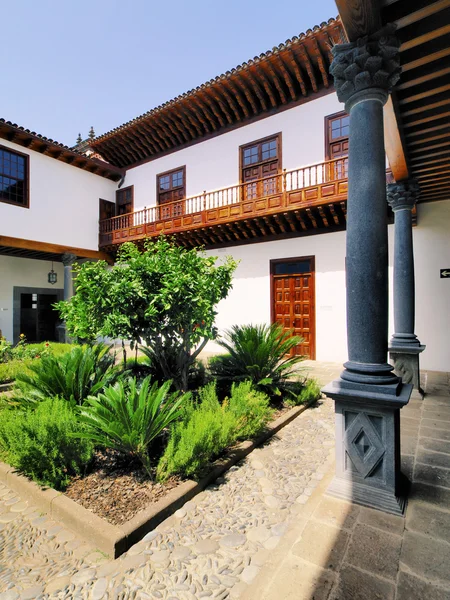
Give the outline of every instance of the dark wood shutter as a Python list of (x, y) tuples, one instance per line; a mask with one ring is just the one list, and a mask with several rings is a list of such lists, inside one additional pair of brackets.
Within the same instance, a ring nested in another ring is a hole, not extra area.
[(184, 200), (186, 196), (186, 167), (185, 166), (157, 175), (157, 192), (158, 204), (160, 207), (160, 218), (163, 219), (182, 215), (184, 211)]
[(244, 199), (249, 200), (260, 197), (268, 196), (279, 192), (279, 178), (275, 176), (281, 171), (281, 137), (278, 133), (277, 135), (245, 145), (240, 147), (241, 179), (242, 183), (248, 184), (244, 186)]

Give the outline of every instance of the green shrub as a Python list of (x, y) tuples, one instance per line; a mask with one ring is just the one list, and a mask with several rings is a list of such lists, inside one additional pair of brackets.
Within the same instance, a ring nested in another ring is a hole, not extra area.
[(5, 338), (0, 336), (0, 363), (4, 363), (10, 360), (11, 360), (12, 354), (12, 344)]
[(172, 425), (169, 441), (165, 451), (159, 462), (157, 470), (157, 476), (159, 480), (164, 480), (174, 474), (189, 476), (197, 475), (210, 461), (234, 441), (236, 428), (236, 419), (232, 412), (226, 409), (226, 406), (219, 403), (214, 383), (212, 383), (199, 390), (199, 402), (196, 406), (192, 401), (185, 406), (181, 421)]
[(87, 440), (74, 439), (73, 434), (79, 431), (81, 427), (71, 407), (65, 400), (54, 398), (44, 400), (38, 404), (34, 410), (2, 410), (0, 422), (0, 454), (5, 461), (40, 484), (58, 489), (64, 489), (68, 484), (71, 476), (78, 474), (91, 458), (93, 450), (93, 444)]
[(225, 400), (225, 406), (233, 415), (236, 421), (236, 426), (235, 435), (236, 439), (247, 439), (253, 437), (262, 431), (272, 416), (273, 412), (269, 405), (269, 397), (262, 392), (255, 390), (251, 382), (247, 381), (239, 384), (233, 384), (230, 398)]
[(59, 356), (50, 355), (44, 356), (37, 362), (29, 364), (28, 368), (31, 374), (23, 373), (17, 373), (14, 400), (25, 404), (37, 402), (49, 397), (57, 396), (80, 405), (84, 402), (88, 395), (96, 395), (117, 378), (118, 369), (113, 367), (114, 359), (107, 346), (100, 344), (95, 346), (74, 346), (71, 351)]
[[(181, 378), (181, 372), (185, 367), (183, 354), (177, 351), (177, 349), (170, 345), (163, 349), (161, 349), (156, 354), (151, 346), (141, 346), (140, 349), (144, 356), (138, 357), (139, 367), (142, 370), (148, 369), (149, 374), (152, 376), (152, 379), (162, 383), (166, 380), (166, 372), (173, 374), (174, 379)], [(206, 379), (206, 370), (204, 365), (200, 360), (196, 359), (188, 368), (188, 389), (195, 390), (205, 385)]]
[(218, 381), (219, 385), (224, 386), (225, 393), (229, 393), (232, 383), (241, 381), (250, 380), (257, 389), (266, 393), (272, 399), (291, 393), (292, 379), (295, 369), (303, 357), (295, 355), (290, 357), (290, 353), (302, 340), (297, 336), (291, 336), (290, 332), (284, 332), (280, 324), (258, 325), (233, 326), (229, 331), (225, 332), (225, 338), (218, 342), (226, 350), (227, 354), (217, 356), (210, 360), (210, 370), (212, 374)]
[(321, 387), (318, 382), (314, 379), (306, 379), (303, 383), (299, 384), (301, 386), (297, 394), (292, 394), (286, 401), (287, 406), (293, 406), (312, 403), (318, 400), (321, 396)]
[(79, 435), (90, 440), (97, 445), (115, 450), (139, 459), (151, 477), (151, 463), (148, 451), (149, 444), (158, 436), (174, 421), (179, 418), (181, 405), (189, 398), (189, 394), (169, 393), (171, 380), (159, 387), (156, 381), (150, 388), (150, 378), (146, 378), (141, 384), (137, 384), (135, 379), (131, 378), (126, 382), (120, 381), (114, 386), (109, 387), (97, 397), (89, 396), (84, 406), (79, 409), (80, 421), (86, 428)]
[(264, 427), (272, 415), (272, 411), (269, 406), (269, 398), (263, 393), (254, 390), (250, 382), (244, 382), (232, 386), (232, 394), (221, 405), (218, 399), (215, 383), (213, 382), (198, 390), (199, 400), (197, 404), (191, 401), (185, 405), (181, 419), (172, 428), (168, 444), (158, 466), (157, 475), (161, 481), (173, 474), (179, 474), (185, 476), (197, 476), (210, 461), (239, 439), (245, 439), (258, 434)]
[(0, 384), (5, 383), (9, 383), (15, 381), (19, 373), (20, 374), (31, 374), (29, 368), (33, 361), (30, 359), (26, 360), (11, 360), (8, 362), (0, 363)]

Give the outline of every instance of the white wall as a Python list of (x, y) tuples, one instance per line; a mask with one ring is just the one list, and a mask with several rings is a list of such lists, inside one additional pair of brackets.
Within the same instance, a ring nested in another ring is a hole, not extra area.
[(418, 225), (414, 230), (414, 240), (416, 299), (416, 333), (421, 342), (426, 345), (426, 350), (420, 355), (421, 368), (450, 372), (450, 279), (440, 279), (440, 269), (450, 268), (450, 199), (445, 201), (418, 204)]
[(59, 161), (5, 140), (1, 140), (1, 144), (29, 156), (30, 172), (30, 204), (29, 209), (0, 202), (0, 235), (89, 249), (98, 250), (99, 198), (114, 201), (117, 184), (112, 181)]
[[(347, 359), (345, 281), (345, 232), (314, 235), (293, 239), (258, 243), (208, 251), (209, 255), (223, 257), (228, 254), (240, 261), (229, 297), (219, 304), (217, 324), (221, 332), (234, 324), (269, 323), (271, 303), (270, 284), (270, 260), (290, 257), (315, 256), (316, 278), (316, 360), (344, 363)], [(416, 334), (426, 348), (421, 357), (421, 368), (442, 371), (450, 371), (450, 279), (440, 279), (439, 269), (450, 268), (450, 201), (418, 205), (418, 226), (414, 228), (414, 245), (416, 284)], [(388, 227), (389, 235), (389, 312), (389, 339), (394, 331), (393, 306), (393, 271), (394, 225)], [(206, 351), (216, 352), (221, 350), (215, 343), (209, 343)]]
[[(208, 251), (208, 254), (220, 257), (229, 254), (240, 262), (234, 277), (233, 287), (227, 299), (220, 303), (217, 324), (221, 332), (234, 324), (257, 324), (270, 322), (271, 297), (270, 284), (270, 260), (315, 255), (316, 323), (316, 359), (321, 361), (344, 362), (346, 358), (345, 265), (345, 231), (293, 239), (259, 243), (220, 250)], [(216, 344), (210, 343), (205, 350), (213, 352), (220, 350)]]
[(11, 341), (13, 340), (13, 287), (17, 286), (56, 289), (63, 289), (64, 269), (62, 263), (54, 263), (54, 271), (57, 273), (58, 281), (54, 286), (48, 284), (48, 273), (51, 269), (51, 262), (47, 261), (5, 256), (0, 256), (0, 328), (4, 337)]
[(324, 117), (342, 110), (342, 104), (338, 102), (335, 92), (325, 96), (252, 123), (131, 169), (127, 172), (124, 186), (134, 185), (134, 203), (135, 209), (156, 205), (156, 178), (157, 174), (186, 165), (186, 194), (190, 196), (239, 183), (239, 146), (277, 133), (282, 132), (282, 167), (288, 170), (325, 161), (324, 126)]

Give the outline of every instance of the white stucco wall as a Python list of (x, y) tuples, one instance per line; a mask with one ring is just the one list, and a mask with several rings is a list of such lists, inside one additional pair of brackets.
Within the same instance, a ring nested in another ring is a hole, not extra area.
[(135, 210), (156, 205), (156, 178), (157, 174), (186, 165), (186, 194), (190, 196), (239, 183), (239, 146), (277, 133), (282, 132), (282, 167), (288, 170), (325, 161), (324, 124), (324, 117), (342, 110), (342, 104), (338, 102), (335, 92), (325, 96), (252, 123), (131, 169), (127, 171), (124, 186), (134, 185), (134, 202)]
[(418, 225), (414, 230), (414, 240), (416, 299), (416, 333), (419, 339), (426, 347), (420, 358), (422, 368), (450, 372), (450, 279), (440, 279), (440, 269), (450, 268), (450, 199), (448, 200), (418, 205)]
[[(270, 260), (290, 257), (315, 256), (316, 278), (316, 359), (321, 361), (342, 362), (347, 361), (345, 279), (345, 231), (279, 241), (259, 243), (209, 251), (208, 254), (222, 257), (228, 254), (240, 261), (229, 297), (220, 303), (217, 324), (221, 332), (235, 324), (270, 323), (271, 294), (270, 289)], [(421, 368), (431, 370), (450, 371), (450, 279), (440, 279), (439, 269), (450, 268), (450, 201), (418, 205), (418, 226), (414, 228), (414, 246), (416, 281), (416, 334), (427, 347), (421, 357)], [(390, 306), (389, 339), (394, 331), (393, 308), (393, 268), (394, 226), (390, 225), (389, 229), (389, 302)], [(215, 343), (209, 343), (206, 351), (216, 352), (221, 350)]]
[(30, 204), (28, 209), (0, 202), (0, 235), (89, 249), (98, 250), (99, 198), (115, 201), (116, 182), (101, 177), (2, 139), (0, 144), (29, 156), (30, 172)]
[(51, 269), (51, 262), (47, 261), (5, 256), (0, 256), (0, 329), (4, 337), (11, 341), (13, 340), (13, 290), (14, 286), (32, 287), (38, 288), (59, 289), (63, 289), (64, 268), (61, 263), (54, 263), (53, 267), (58, 277), (58, 282), (53, 286), (48, 284), (48, 273)]

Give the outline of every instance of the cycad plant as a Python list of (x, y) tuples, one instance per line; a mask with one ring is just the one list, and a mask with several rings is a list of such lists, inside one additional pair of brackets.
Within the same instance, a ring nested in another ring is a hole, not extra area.
[(293, 389), (298, 383), (293, 380), (293, 375), (299, 362), (303, 360), (303, 356), (291, 355), (291, 351), (302, 342), (301, 338), (283, 330), (282, 326), (276, 323), (271, 325), (236, 325), (226, 332), (223, 339), (219, 340), (219, 344), (226, 350), (227, 354), (217, 356), (210, 360), (210, 369), (212, 374), (218, 381), (221, 388), (228, 392), (233, 382), (250, 381), (256, 389), (264, 392), (272, 398), (286, 394), (295, 393)]
[(84, 427), (84, 431), (77, 434), (78, 437), (88, 439), (98, 446), (115, 450), (119, 452), (139, 459), (150, 477), (152, 477), (151, 462), (148, 451), (150, 443), (158, 436), (173, 422), (181, 415), (181, 406), (190, 396), (189, 392), (180, 396), (179, 392), (169, 393), (171, 381), (164, 382), (160, 387), (156, 381), (151, 385), (150, 376), (141, 382), (137, 383), (135, 378), (131, 378), (126, 382), (120, 381), (106, 389), (96, 397), (90, 396), (79, 410), (79, 418)]
[(31, 373), (19, 373), (16, 378), (17, 388), (13, 400), (26, 404), (41, 401), (47, 398), (57, 396), (75, 404), (81, 405), (88, 396), (97, 394), (113, 382), (118, 375), (118, 369), (114, 367), (114, 357), (110, 352), (110, 348), (102, 343), (94, 346), (75, 346), (68, 352), (60, 356), (43, 356), (39, 362), (30, 364), (28, 368)]

